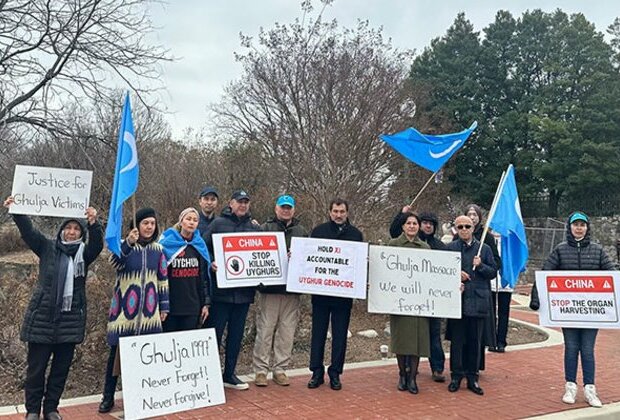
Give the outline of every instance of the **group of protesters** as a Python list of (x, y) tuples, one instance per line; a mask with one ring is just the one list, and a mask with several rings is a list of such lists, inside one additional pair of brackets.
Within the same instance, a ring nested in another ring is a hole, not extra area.
[[(120, 337), (214, 327), (219, 345), (224, 348), (223, 382), (225, 387), (242, 391), (250, 386), (235, 375), (248, 312), (258, 290), (255, 341), (252, 360), (256, 387), (269, 386), (268, 374), (276, 385), (290, 385), (286, 371), (290, 362), (300, 309), (300, 295), (287, 292), (285, 285), (229, 288), (218, 288), (216, 279), (217, 265), (214, 260), (213, 234), (262, 231), (283, 232), (289, 254), (292, 237), (307, 237), (362, 242), (364, 234), (349, 221), (349, 202), (336, 198), (329, 205), (327, 221), (308, 232), (295, 216), (295, 198), (286, 193), (276, 198), (273, 217), (261, 225), (250, 214), (250, 195), (244, 190), (234, 191), (218, 217), (221, 196), (216, 188), (207, 185), (198, 196), (199, 210), (189, 207), (180, 212), (177, 223), (160, 234), (156, 211), (151, 208), (140, 208), (131, 222), (119, 255), (111, 254), (110, 261), (116, 272), (107, 327), (107, 340), (110, 348), (100, 412), (107, 413), (114, 407), (114, 395), (120, 370), (118, 345)], [(54, 240), (47, 239), (34, 227), (27, 216), (14, 214), (13, 218), (25, 242), (40, 259), (39, 274), (22, 326), (21, 339), (28, 343), (28, 362), (25, 392), (27, 420), (39, 419), (42, 408), (44, 419), (61, 420), (58, 408), (76, 346), (84, 339), (86, 312), (85, 286), (88, 268), (103, 249), (102, 228), (94, 208), (88, 207), (85, 220), (71, 219), (63, 222)], [(485, 349), (501, 353), (506, 349), (511, 288), (499, 288), (496, 280), (501, 261), (493, 234), (483, 235), (483, 209), (472, 203), (452, 222), (454, 235), (444, 242), (436, 238), (439, 222), (436, 214), (426, 211), (416, 213), (407, 205), (396, 216), (390, 227), (390, 246), (455, 251), (461, 254), (462, 318), (447, 320), (446, 338), (450, 340), (450, 392), (458, 391), (464, 378), (469, 390), (478, 395), (485, 394), (479, 382), (479, 371), (485, 367)], [(420, 357), (429, 357), (432, 380), (445, 383), (441, 318), (390, 315), (391, 350), (396, 356), (398, 368), (397, 390), (419, 393), (417, 381)], [(347, 338), (353, 298), (313, 295), (311, 344), (309, 368), (313, 373), (306, 387), (315, 389), (325, 383), (324, 355), (328, 329), (331, 323), (331, 360), (327, 372), (330, 389), (340, 390), (347, 346)], [(567, 240), (554, 249), (543, 270), (609, 270), (615, 268), (600, 246), (590, 241), (589, 218), (577, 211), (567, 221)], [(575, 403), (577, 358), (581, 353), (586, 399), (592, 406), (601, 406), (594, 385), (594, 346), (597, 329), (563, 328), (565, 341), (565, 403)], [(13, 198), (8, 196), (3, 205), (8, 208), (14, 203)], [(531, 308), (537, 309), (537, 298), (534, 290)], [(51, 358), (51, 368), (46, 381), (45, 374)]]

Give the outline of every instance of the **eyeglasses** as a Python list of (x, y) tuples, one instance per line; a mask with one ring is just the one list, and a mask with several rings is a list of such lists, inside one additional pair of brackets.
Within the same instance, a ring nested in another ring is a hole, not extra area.
[(472, 227), (472, 225), (458, 225), (457, 228), (459, 230), (467, 229), (471, 229)]

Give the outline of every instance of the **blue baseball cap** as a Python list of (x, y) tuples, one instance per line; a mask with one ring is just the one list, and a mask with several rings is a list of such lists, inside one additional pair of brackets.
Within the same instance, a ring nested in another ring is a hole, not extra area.
[(583, 213), (581, 212), (575, 212), (570, 216), (569, 223), (571, 224), (576, 221), (582, 221), (586, 223), (589, 223), (588, 217)]
[(276, 202), (277, 207), (278, 206), (282, 206), (287, 205), (291, 207), (295, 207), (295, 201), (293, 197), (289, 195), (282, 195), (280, 196), (279, 196)]

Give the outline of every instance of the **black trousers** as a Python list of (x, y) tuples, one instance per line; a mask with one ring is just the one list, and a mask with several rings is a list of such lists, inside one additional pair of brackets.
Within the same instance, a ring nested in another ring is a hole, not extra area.
[[(28, 413), (40, 413), (43, 401), (43, 411), (44, 415), (56, 411), (58, 407), (59, 401), (63, 392), (75, 350), (76, 343), (48, 344), (28, 343), (28, 352), (27, 359), (28, 363), (25, 387), (25, 405)], [(52, 358), (50, 371), (46, 384), (45, 377), (46, 371), (50, 358)]]
[(219, 347), (223, 345), (222, 341), (224, 330), (228, 325), (225, 349), (225, 357), (223, 377), (224, 381), (231, 378), (235, 373), (238, 358), (241, 348), (245, 325), (250, 303), (239, 304), (220, 302), (213, 302), (210, 307), (209, 316), (207, 320), (207, 328), (215, 328)]
[(497, 345), (505, 347), (507, 344), (507, 335), (509, 322), (510, 308), (512, 293), (508, 292), (493, 292), (492, 294), (494, 307), (497, 307), (497, 326), (496, 331), (497, 341)]
[(450, 319), (451, 327), (450, 366), (452, 379), (461, 379), (465, 377), (470, 381), (477, 380), (481, 353), (481, 342), (484, 325), (484, 318), (478, 318), (463, 316), (463, 319)]
[(429, 361), (432, 371), (441, 373), (444, 371), (445, 357), (442, 345), (441, 334), (441, 318), (428, 318), (430, 341), (430, 354)]
[(328, 375), (331, 377), (342, 374), (345, 360), (347, 343), (347, 336), (351, 312), (351, 305), (342, 306), (320, 305), (313, 304), (310, 362), (309, 368), (314, 374), (323, 375), (325, 371), (324, 364), (324, 358), (325, 346), (329, 324), (331, 319), (332, 344), (331, 357), (331, 363), (328, 369)]
[(199, 315), (171, 315), (170, 313), (162, 325), (164, 332), (169, 332), (186, 331), (198, 328)]
[(117, 385), (118, 377), (113, 375), (115, 360), (116, 352), (118, 346), (110, 346), (110, 350), (108, 359), (106, 367), (106, 373), (103, 394), (104, 399), (113, 399)]

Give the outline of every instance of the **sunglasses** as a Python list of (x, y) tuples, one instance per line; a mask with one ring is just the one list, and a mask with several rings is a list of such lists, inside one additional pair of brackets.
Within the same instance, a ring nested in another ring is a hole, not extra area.
[(471, 229), (472, 227), (472, 225), (458, 225), (457, 228), (459, 230), (467, 229)]

